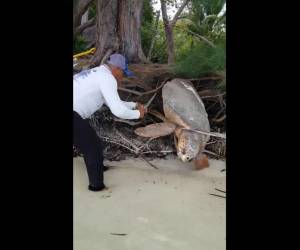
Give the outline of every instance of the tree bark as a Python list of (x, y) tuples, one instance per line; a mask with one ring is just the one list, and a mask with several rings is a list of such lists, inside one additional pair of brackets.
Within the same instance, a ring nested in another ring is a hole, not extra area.
[(97, 0), (97, 26), (96, 51), (93, 62), (97, 66), (102, 60), (107, 51), (117, 52), (126, 56), (130, 63), (135, 63), (146, 62), (146, 58), (142, 50), (140, 33), (143, 1), (139, 0), (124, 0), (120, 1), (114, 0), (107, 1)]
[(81, 25), (81, 19), (82, 15), (86, 12), (90, 4), (93, 0), (74, 0), (73, 3), (73, 35), (75, 35), (76, 28)]
[(93, 18), (91, 19), (86, 22), (82, 24), (78, 27), (77, 27), (75, 31), (75, 35), (80, 35), (85, 29), (94, 25), (95, 23), (95, 19)]
[(166, 0), (160, 0), (161, 4), (162, 15), (163, 19), (165, 32), (167, 43), (168, 60), (168, 64), (170, 65), (175, 63), (175, 55), (174, 38), (173, 29), (176, 24), (177, 21), (180, 17), (180, 15), (187, 4), (188, 4), (189, 0), (185, 0), (177, 11), (172, 20), (169, 20), (167, 13)]
[(139, 0), (124, 0), (119, 2), (119, 8), (118, 31), (118, 35), (120, 39), (120, 49), (121, 53), (125, 54), (128, 58), (131, 63), (137, 63), (146, 61), (146, 59), (141, 46), (141, 36), (140, 38), (141, 21), (143, 6), (143, 1)]
[(81, 25), (85, 24), (88, 20), (89, 10), (88, 8), (87, 11), (82, 15), (81, 20)]
[(175, 63), (175, 54), (174, 39), (173, 28), (171, 24), (169, 23), (164, 23), (164, 27), (165, 31), (167, 45), (168, 59), (168, 64), (171, 65)]
[(93, 65), (99, 65), (102, 59), (108, 50), (114, 51), (118, 51), (119, 47), (119, 40), (116, 31), (117, 26), (118, 8), (118, 0), (113, 0), (107, 1), (97, 0), (96, 7), (96, 13), (97, 11), (96, 19), (96, 51), (93, 58)]

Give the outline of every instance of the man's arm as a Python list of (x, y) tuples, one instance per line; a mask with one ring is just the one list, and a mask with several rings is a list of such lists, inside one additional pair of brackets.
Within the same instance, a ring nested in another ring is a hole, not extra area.
[(116, 81), (113, 78), (111, 81), (107, 81), (104, 83), (100, 85), (101, 91), (104, 98), (105, 99), (105, 103), (109, 108), (114, 115), (122, 119), (139, 119), (140, 117), (140, 112), (137, 110), (132, 110), (121, 100), (117, 91), (117, 85)]

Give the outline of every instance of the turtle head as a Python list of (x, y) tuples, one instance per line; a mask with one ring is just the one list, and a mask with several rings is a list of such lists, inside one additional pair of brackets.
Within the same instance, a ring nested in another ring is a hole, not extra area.
[(199, 152), (201, 143), (201, 139), (197, 133), (190, 131), (186, 130), (182, 130), (182, 131), (179, 136), (178, 140), (177, 149), (177, 154), (180, 159), (184, 162), (188, 162), (196, 158), (196, 157)]

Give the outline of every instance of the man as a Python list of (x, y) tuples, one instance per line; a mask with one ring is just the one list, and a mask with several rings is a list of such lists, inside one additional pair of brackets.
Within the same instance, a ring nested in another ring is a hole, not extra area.
[(143, 118), (146, 111), (145, 107), (141, 104), (132, 102), (127, 102), (121, 101), (117, 91), (118, 82), (119, 84), (123, 77), (124, 70), (127, 69), (125, 57), (120, 54), (112, 54), (109, 58), (106, 64), (82, 72), (74, 75), (73, 82), (73, 125), (74, 129), (73, 134), (74, 139), (73, 142), (74, 146), (78, 148), (83, 155), (87, 170), (89, 181), (89, 190), (94, 191), (100, 191), (105, 189), (103, 173), (104, 169), (102, 148), (100, 140), (96, 133), (89, 123), (89, 119), (91, 115), (101, 108), (103, 104), (107, 105), (113, 114), (118, 117), (124, 119), (136, 119)]

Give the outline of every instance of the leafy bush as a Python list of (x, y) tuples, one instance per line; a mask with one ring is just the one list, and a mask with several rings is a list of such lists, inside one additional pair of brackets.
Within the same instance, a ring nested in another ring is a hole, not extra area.
[(145, 55), (147, 55), (150, 47), (151, 42), (153, 35), (153, 30), (154, 14), (151, 0), (144, 0), (143, 8), (143, 12), (141, 30), (141, 41), (143, 50)]
[(77, 36), (73, 41), (73, 52), (74, 54), (79, 53), (85, 51), (87, 46), (87, 42), (85, 40), (83, 36)]
[(176, 74), (181, 77), (195, 78), (211, 74), (215, 74), (220, 71), (224, 72), (226, 65), (226, 59), (225, 46), (221, 44), (214, 48), (209, 46), (205, 44), (197, 44), (190, 51), (185, 58), (183, 58), (175, 64), (174, 69)]

